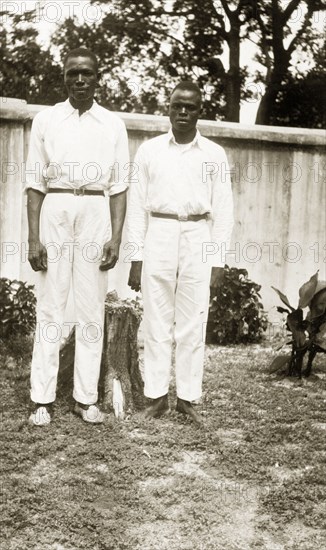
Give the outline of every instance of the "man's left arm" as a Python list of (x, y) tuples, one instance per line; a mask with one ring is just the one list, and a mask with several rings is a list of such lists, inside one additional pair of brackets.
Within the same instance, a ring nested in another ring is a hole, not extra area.
[(116, 144), (114, 169), (112, 173), (113, 179), (110, 183), (109, 191), (110, 197), (110, 210), (112, 235), (110, 241), (106, 242), (103, 247), (103, 251), (102, 260), (100, 266), (100, 270), (108, 270), (113, 268), (116, 264), (118, 260), (123, 228), (126, 212), (126, 193), (129, 183), (129, 174), (130, 166), (129, 159), (128, 138), (125, 126), (122, 122), (119, 125), (118, 137)]
[(123, 225), (124, 223), (126, 211), (126, 191), (110, 196), (110, 210), (111, 218), (112, 236), (110, 240), (104, 244), (102, 260), (100, 266), (100, 270), (108, 270), (113, 268), (117, 263), (119, 256), (119, 251), (121, 242)]

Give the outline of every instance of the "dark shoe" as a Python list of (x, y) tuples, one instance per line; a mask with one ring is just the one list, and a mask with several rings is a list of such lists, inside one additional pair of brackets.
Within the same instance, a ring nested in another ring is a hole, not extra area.
[(145, 413), (145, 418), (157, 418), (163, 415), (168, 411), (169, 411), (168, 394), (165, 395), (160, 397), (152, 400), (152, 404), (148, 407), (146, 408)]
[(189, 415), (192, 419), (198, 426), (202, 426), (203, 425), (203, 421), (201, 417), (195, 410), (191, 402), (184, 400), (180, 398), (177, 398), (176, 411), (185, 415)]

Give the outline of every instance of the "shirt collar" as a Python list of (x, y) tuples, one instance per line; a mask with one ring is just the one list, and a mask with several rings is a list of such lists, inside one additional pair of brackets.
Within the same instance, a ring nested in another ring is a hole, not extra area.
[[(190, 148), (196, 145), (200, 148), (204, 147), (203, 146), (203, 139), (198, 129), (196, 130), (196, 134), (193, 140), (193, 141), (188, 144)], [(170, 128), (167, 134), (168, 142), (171, 142), (177, 145), (179, 145), (178, 144), (175, 139), (174, 135), (172, 131), (172, 128)]]
[[(97, 102), (94, 100), (92, 105), (90, 109), (86, 112), (95, 117), (98, 121), (102, 122), (103, 121), (103, 117), (101, 113), (101, 109)], [(74, 113), (77, 109), (74, 108), (71, 104), (68, 98), (64, 103), (65, 114), (65, 118), (69, 116)]]

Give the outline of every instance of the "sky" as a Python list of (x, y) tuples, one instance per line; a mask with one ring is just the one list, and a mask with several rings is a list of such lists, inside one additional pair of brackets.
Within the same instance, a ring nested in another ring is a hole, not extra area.
[[(0, 0), (1, 10), (7, 10), (13, 13), (20, 14), (36, 8), (36, 25), (38, 29), (41, 43), (49, 45), (51, 33), (55, 30), (56, 26), (60, 25), (68, 16), (76, 16), (82, 22), (86, 22), (89, 24), (95, 23), (100, 21), (104, 12), (103, 6), (90, 5), (89, 0), (14, 0), (12, 1)], [(254, 124), (260, 98), (264, 92), (263, 85), (252, 82), (249, 80), (247, 86), (249, 86), (251, 91), (255, 94), (254, 98), (241, 104), (240, 118), (240, 122), (244, 124)], [(252, 41), (247, 40), (242, 43), (240, 57), (241, 66), (247, 65), (251, 73), (255, 71), (263, 68), (254, 61), (254, 57), (256, 49)], [(292, 19), (292, 23), (294, 30), (300, 25), (300, 21), (304, 14), (300, 8), (294, 12)], [(324, 14), (316, 13), (314, 22), (317, 28), (322, 29), (324, 21)], [(228, 69), (228, 54), (227, 49), (221, 57), (224, 67)], [(307, 60), (297, 59), (296, 62), (305, 65)], [(281, 0), (285, 6), (290, 0)]]

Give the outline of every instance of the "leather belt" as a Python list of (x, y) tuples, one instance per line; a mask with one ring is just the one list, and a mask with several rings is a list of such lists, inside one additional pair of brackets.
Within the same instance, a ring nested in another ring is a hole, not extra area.
[(72, 194), (76, 196), (93, 195), (98, 195), (105, 196), (104, 191), (98, 190), (94, 190), (79, 188), (81, 189), (65, 188), (50, 188), (49, 190), (48, 188), (48, 193), (68, 193)]
[(163, 213), (155, 212), (151, 212), (151, 216), (161, 218), (178, 220), (179, 221), (197, 221), (205, 219), (207, 219), (208, 213), (200, 214), (194, 214), (186, 216), (180, 216), (176, 214)]

